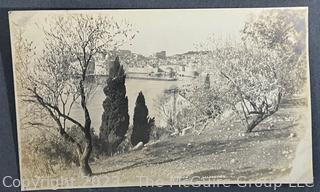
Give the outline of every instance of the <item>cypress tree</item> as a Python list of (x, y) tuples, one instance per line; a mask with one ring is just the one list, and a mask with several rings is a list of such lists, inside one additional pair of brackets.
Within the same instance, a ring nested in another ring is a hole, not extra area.
[(143, 94), (144, 93), (140, 92), (139, 93), (136, 100), (136, 105), (134, 110), (133, 123), (133, 129), (131, 137), (131, 142), (133, 146), (137, 145), (141, 140), (144, 144), (148, 142), (150, 137), (151, 128), (154, 124), (154, 118), (149, 118), (148, 115), (148, 109), (145, 103), (145, 99)]
[(206, 90), (209, 89), (210, 89), (210, 76), (208, 73), (205, 78), (204, 87)]
[(124, 139), (128, 129), (129, 124), (128, 105), (128, 99), (126, 95), (125, 79), (126, 77), (123, 67), (119, 61), (119, 57), (116, 57), (115, 61), (111, 63), (109, 70), (109, 75), (107, 80), (107, 84), (104, 88), (104, 92), (106, 97), (103, 104), (104, 111), (102, 115), (102, 123), (100, 129), (100, 133), (101, 149), (109, 155), (112, 155)]

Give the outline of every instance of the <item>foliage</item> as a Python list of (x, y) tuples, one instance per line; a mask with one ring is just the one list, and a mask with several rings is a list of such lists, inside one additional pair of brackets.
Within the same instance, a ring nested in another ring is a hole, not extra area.
[[(273, 10), (265, 11), (256, 18), (251, 18), (251, 20), (246, 23), (242, 30), (241, 34), (243, 42), (247, 44), (248, 46), (271, 51), (278, 57), (280, 65), (277, 68), (279, 74), (277, 78), (279, 82), (285, 89), (285, 94), (289, 94), (289, 95), (301, 92), (302, 88), (305, 83), (306, 77), (305, 65), (306, 61), (306, 55), (305, 51), (306, 45), (306, 23), (304, 10)], [(296, 78), (297, 76), (302, 78)]]
[(197, 82), (195, 81), (191, 87), (183, 94), (186, 100), (191, 103), (190, 107), (184, 109), (178, 115), (178, 119), (181, 125), (185, 128), (192, 127), (194, 131), (198, 131), (197, 128), (201, 127), (200, 125), (206, 124), (206, 122), (210, 120), (214, 120), (221, 112), (221, 108), (222, 104), (217, 98), (218, 92), (211, 88), (216, 85), (211, 84), (210, 76), (211, 75), (207, 74), (204, 79)]
[(236, 47), (228, 47), (223, 50), (225, 51), (217, 51), (217, 59), (228, 58), (220, 68), (221, 77), (226, 83), (226, 93), (220, 98), (226, 103), (231, 104), (232, 108), (243, 115), (241, 118), (246, 127), (248, 132), (251, 132), (254, 127), (267, 117), (275, 113), (278, 109), (283, 92), (283, 88), (277, 79), (279, 71), (277, 69), (281, 64), (279, 58), (269, 50), (253, 49), (238, 46)]
[[(75, 151), (75, 146), (71, 145), (62, 138), (55, 132), (51, 132), (49, 129), (44, 132), (43, 130), (39, 130), (39, 132), (32, 137), (24, 137), (21, 141), (25, 147), (21, 150), (21, 157), (24, 164), (27, 168), (24, 172), (24, 174), (28, 174), (33, 176), (45, 176), (55, 174), (64, 169), (67, 169), (73, 166), (79, 166), (79, 160), (78, 155)], [(73, 126), (67, 129), (68, 133), (73, 137), (77, 139), (81, 143), (86, 143), (83, 140), (83, 133), (77, 127)], [(98, 150), (99, 152), (98, 137), (94, 133), (92, 128), (91, 133), (93, 140), (93, 153), (91, 156), (91, 161), (94, 161), (99, 155)]]
[(306, 42), (304, 16), (302, 12), (288, 11), (278, 11), (266, 10), (258, 17), (246, 23), (241, 33), (242, 38), (240, 42), (232, 41), (228, 40), (224, 41), (218, 40), (214, 37), (208, 40), (208, 44), (202, 47), (204, 52), (208, 52), (211, 56), (210, 61), (201, 61), (207, 63), (211, 63), (210, 67), (213, 74), (215, 84), (211, 85), (211, 91), (215, 92), (215, 98), (223, 105), (218, 105), (224, 108), (231, 108), (237, 113), (246, 128), (247, 132), (251, 132), (259, 123), (276, 112), (278, 109), (283, 95), (297, 94), (302, 91), (306, 78), (305, 67), (306, 61), (305, 48)]
[(150, 141), (156, 141), (165, 139), (170, 137), (172, 133), (172, 131), (171, 131), (166, 128), (157, 126), (153, 126), (150, 133)]
[[(131, 28), (128, 24), (124, 28), (111, 18), (99, 16), (95, 17), (81, 14), (69, 14), (69, 15), (54, 17), (46, 20), (48, 23), (48, 27), (44, 27), (43, 31), (45, 36), (43, 43), (44, 47), (41, 54), (32, 57), (29, 62), (22, 65), (18, 62), (17, 68), (26, 70), (22, 80), (24, 86), (20, 96), (29, 108), (34, 108), (33, 113), (29, 113), (29, 123), (40, 128), (50, 127), (55, 129), (61, 138), (65, 139), (71, 145), (75, 146), (78, 154), (81, 170), (84, 175), (91, 175), (92, 172), (88, 163), (92, 151), (91, 120), (90, 113), (87, 107), (87, 103), (88, 99), (95, 87), (87, 76), (87, 72), (89, 64), (98, 53), (103, 51), (115, 49), (131, 38)], [(85, 143), (80, 143), (66, 131), (68, 123), (74, 125), (83, 133)], [(71, 109), (78, 103), (83, 111), (84, 117), (79, 118), (71, 116)], [(17, 50), (17, 54), (24, 52), (27, 48)], [(38, 118), (44, 116), (46, 122)], [(14, 42), (24, 41), (18, 38)], [(82, 118), (83, 122), (78, 120)]]
[[(221, 113), (222, 109), (222, 103), (217, 98), (217, 94), (211, 87), (210, 76), (208, 73), (204, 78), (200, 78), (193, 80), (193, 83), (183, 89), (175, 88), (176, 90), (175, 96), (171, 93), (165, 93), (157, 98), (157, 109), (162, 118), (166, 120), (166, 129), (173, 134), (181, 134), (184, 129), (192, 129), (192, 132), (197, 132), (201, 125), (205, 124), (209, 121), (213, 120)], [(173, 102), (177, 103), (176, 104), (175, 110), (173, 108)], [(174, 97), (176, 97), (176, 101), (174, 101)], [(176, 111), (176, 116), (173, 112)]]
[(103, 146), (102, 149), (109, 155), (115, 152), (117, 148), (125, 138), (125, 135), (127, 132), (129, 124), (128, 105), (128, 99), (126, 95), (125, 78), (126, 78), (124, 70), (122, 65), (120, 65), (119, 59), (120, 58), (116, 57), (115, 61), (111, 63), (109, 71), (109, 75), (105, 89), (104, 87), (104, 91), (106, 98), (103, 103), (104, 111), (102, 115), (102, 123), (100, 129), (100, 138)]
[(144, 93), (140, 92), (139, 93), (136, 100), (136, 105), (134, 110), (133, 125), (133, 129), (131, 137), (131, 142), (133, 146), (137, 145), (141, 141), (145, 144), (149, 142), (151, 129), (154, 124), (154, 118), (152, 118), (148, 117), (148, 109), (145, 103), (145, 99), (143, 94)]
[(130, 134), (131, 136), (132, 130), (132, 126), (129, 127), (124, 139), (117, 148), (116, 152), (115, 153), (115, 154), (119, 154), (127, 152), (132, 148)]

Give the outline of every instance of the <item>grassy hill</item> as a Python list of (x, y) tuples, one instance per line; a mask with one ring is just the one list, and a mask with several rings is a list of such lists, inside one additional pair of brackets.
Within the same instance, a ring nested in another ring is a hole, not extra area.
[(171, 137), (155, 142), (149, 144), (139, 151), (132, 151), (111, 157), (102, 157), (91, 164), (94, 176), (90, 178), (84, 178), (79, 175), (77, 166), (62, 172), (57, 178), (61, 176), (75, 178), (73, 186), (103, 186), (126, 185), (147, 185), (180, 183), (202, 182), (209, 183), (247, 181), (265, 181), (276, 180), (284, 176), (288, 176), (292, 168), (291, 164), (295, 156), (295, 150), (303, 129), (306, 129), (310, 127), (302, 127), (299, 121), (305, 118), (307, 114), (301, 113), (305, 110), (305, 106), (297, 103), (287, 103), (282, 105), (278, 112), (268, 119), (263, 122), (251, 133), (245, 133), (245, 129), (241, 125), (239, 121), (231, 121), (229, 118), (210, 125), (199, 135), (195, 135), (191, 134), (177, 137)]

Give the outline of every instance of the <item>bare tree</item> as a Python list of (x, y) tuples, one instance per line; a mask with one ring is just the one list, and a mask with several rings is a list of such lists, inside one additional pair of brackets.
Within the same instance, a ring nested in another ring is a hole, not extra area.
[(247, 131), (250, 132), (262, 121), (273, 114), (278, 111), (281, 99), (284, 90), (278, 82), (276, 70), (269, 65), (281, 65), (272, 55), (258, 51), (258, 53), (253, 53), (249, 50), (245, 49), (240, 52), (238, 56), (242, 55), (236, 63), (236, 65), (240, 64), (237, 69), (237, 66), (230, 67), (234, 70), (226, 72), (224, 69), (220, 71), (222, 77), (226, 79), (235, 97), (235, 101), (233, 108), (242, 112)]
[[(36, 58), (34, 62), (29, 61), (24, 65), (16, 64), (16, 68), (27, 66), (24, 70), (26, 76), (22, 78), (23, 89), (23, 102), (27, 102), (31, 106), (35, 106), (41, 109), (40, 113), (48, 115), (52, 119), (59, 134), (66, 141), (75, 146), (79, 158), (79, 162), (82, 174), (90, 176), (92, 171), (89, 165), (89, 159), (92, 151), (91, 120), (90, 113), (87, 106), (88, 98), (94, 86), (89, 80), (87, 75), (88, 67), (97, 53), (104, 51), (112, 50), (122, 45), (133, 37), (132, 25), (125, 23), (120, 23), (115, 21), (111, 18), (100, 16), (92, 17), (88, 15), (77, 14), (73, 15), (63, 16), (48, 19), (48, 23), (50, 27), (43, 29), (45, 35), (44, 46), (40, 57)], [(77, 126), (82, 132), (85, 145), (78, 141), (67, 132), (67, 126), (71, 124)], [(74, 105), (79, 102), (83, 112), (83, 117), (72, 117), (71, 111)], [(41, 127), (45, 127), (46, 122), (40, 122), (30, 119), (32, 124)], [(28, 46), (20, 46), (19, 50), (15, 50), (18, 54), (25, 49), (32, 51)], [(15, 39), (20, 43), (23, 39)], [(22, 60), (28, 60), (24, 56)], [(83, 119), (81, 122), (77, 119)]]
[(306, 78), (305, 68), (306, 60), (305, 47), (306, 41), (304, 28), (305, 23), (303, 13), (299, 10), (291, 12), (269, 10), (264, 12), (258, 17), (247, 22), (241, 33), (242, 37), (241, 41), (222, 40), (217, 39), (213, 36), (207, 43), (201, 46), (202, 52), (207, 52), (212, 58), (206, 61), (202, 60), (201, 63), (205, 62), (210, 65), (213, 73), (217, 73), (213, 90), (218, 93), (218, 98), (225, 104), (230, 106), (240, 117), (248, 132), (250, 132), (261, 122), (278, 111), (281, 100), (284, 95), (289, 95), (301, 91)]
[(211, 62), (212, 71), (216, 73), (214, 82), (216, 83), (211, 86), (211, 91), (216, 93), (214, 98), (218, 101), (220, 105), (228, 105), (239, 115), (242, 122), (246, 128), (247, 132), (251, 132), (259, 123), (276, 112), (278, 110), (283, 90), (278, 81), (276, 66), (281, 65), (279, 58), (270, 50), (265, 50), (248, 47), (241, 43), (227, 41), (223, 42), (212, 38), (206, 48), (212, 59)]

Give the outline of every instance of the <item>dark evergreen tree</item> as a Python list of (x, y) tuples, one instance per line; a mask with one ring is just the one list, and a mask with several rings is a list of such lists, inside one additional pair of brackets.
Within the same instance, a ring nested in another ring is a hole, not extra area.
[(210, 89), (210, 75), (208, 74), (207, 73), (204, 84), (204, 88), (207, 90), (208, 89)]
[(119, 57), (116, 57), (115, 61), (111, 63), (109, 70), (109, 75), (107, 80), (107, 84), (103, 90), (106, 96), (103, 105), (104, 111), (102, 115), (102, 123), (100, 129), (100, 133), (101, 149), (109, 155), (112, 155), (124, 139), (128, 129), (129, 124), (128, 105), (128, 99), (126, 95), (125, 79), (126, 77), (124, 70), (119, 61)]
[(131, 137), (131, 142), (133, 146), (137, 145), (137, 144), (142, 141), (145, 145), (145, 143), (149, 142), (150, 135), (151, 129), (154, 124), (154, 118), (149, 118), (148, 115), (148, 109), (145, 103), (145, 99), (143, 93), (141, 92), (140, 91), (136, 100), (136, 105), (134, 110), (133, 123), (133, 129)]

